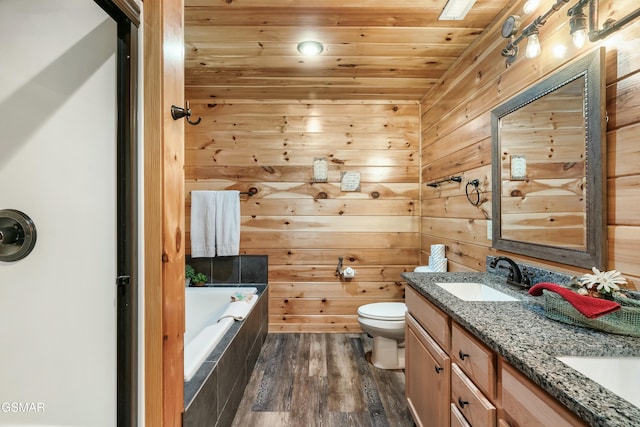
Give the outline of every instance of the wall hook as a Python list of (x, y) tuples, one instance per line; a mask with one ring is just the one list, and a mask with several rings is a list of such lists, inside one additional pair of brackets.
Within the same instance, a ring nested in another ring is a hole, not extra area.
[(189, 101), (186, 101), (186, 108), (178, 107), (174, 105), (171, 106), (171, 114), (173, 119), (176, 120), (185, 117), (187, 122), (192, 125), (197, 125), (201, 122), (202, 118), (200, 117), (194, 122), (190, 120), (192, 112), (190, 108)]

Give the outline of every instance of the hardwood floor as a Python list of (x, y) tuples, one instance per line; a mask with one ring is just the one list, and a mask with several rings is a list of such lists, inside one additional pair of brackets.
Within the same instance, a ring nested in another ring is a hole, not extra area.
[(415, 425), (408, 411), (404, 395), (404, 370), (383, 370), (375, 368), (367, 359), (373, 340), (365, 334), (269, 334), (253, 372), (232, 426), (304, 427), (317, 426), (343, 427), (348, 426), (381, 426), (398, 427)]

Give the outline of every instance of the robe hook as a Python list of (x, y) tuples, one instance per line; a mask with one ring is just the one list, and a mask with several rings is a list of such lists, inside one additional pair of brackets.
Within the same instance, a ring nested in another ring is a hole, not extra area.
[(190, 108), (189, 101), (186, 101), (186, 108), (178, 107), (174, 105), (171, 106), (171, 115), (174, 120), (177, 120), (181, 118), (186, 117), (187, 122), (192, 125), (197, 125), (201, 122), (202, 118), (200, 117), (194, 122), (190, 120), (192, 112)]

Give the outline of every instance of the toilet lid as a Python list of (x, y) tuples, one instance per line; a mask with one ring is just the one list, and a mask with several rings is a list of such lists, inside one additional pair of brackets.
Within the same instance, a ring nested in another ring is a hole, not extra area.
[(404, 320), (407, 309), (405, 303), (395, 302), (383, 302), (381, 303), (373, 303), (364, 305), (358, 308), (358, 313), (360, 316), (378, 320)]

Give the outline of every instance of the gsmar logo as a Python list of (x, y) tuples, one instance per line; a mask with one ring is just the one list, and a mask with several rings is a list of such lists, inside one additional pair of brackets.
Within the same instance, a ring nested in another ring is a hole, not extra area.
[(0, 405), (0, 412), (5, 413), (38, 413), (45, 412), (45, 404), (42, 402), (2, 402)]

